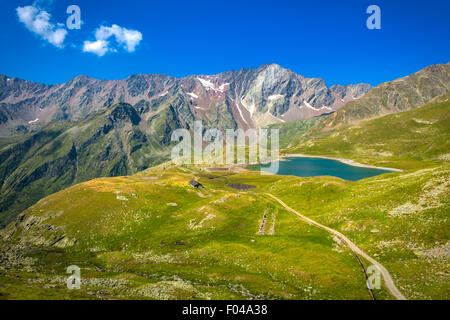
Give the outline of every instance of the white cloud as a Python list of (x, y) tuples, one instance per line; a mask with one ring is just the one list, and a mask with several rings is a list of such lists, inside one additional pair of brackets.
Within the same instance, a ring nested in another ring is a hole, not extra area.
[(25, 25), (27, 29), (36, 34), (40, 36), (45, 40), (57, 47), (62, 48), (67, 32), (65, 29), (60, 27), (60, 24), (57, 26), (50, 22), (51, 15), (47, 11), (41, 10), (33, 6), (17, 7), (16, 10), (19, 20)]
[(96, 41), (84, 41), (83, 52), (91, 52), (96, 54), (102, 56), (109, 51), (114, 52), (118, 51), (113, 47), (113, 45), (110, 40), (113, 36), (118, 45), (123, 48), (128, 52), (134, 52), (137, 46), (143, 38), (141, 32), (134, 30), (123, 28), (114, 24), (110, 27), (102, 26), (97, 29), (95, 35)]
[(134, 52), (136, 47), (142, 39), (142, 35), (139, 31), (127, 29), (114, 24), (110, 27), (101, 26), (96, 32), (96, 40), (106, 40), (112, 36), (114, 36), (117, 42), (125, 48), (129, 52)]
[(108, 42), (104, 40), (99, 40), (95, 41), (85, 41), (84, 44), (83, 48), (83, 52), (90, 52), (98, 55), (99, 56), (103, 56), (108, 50)]

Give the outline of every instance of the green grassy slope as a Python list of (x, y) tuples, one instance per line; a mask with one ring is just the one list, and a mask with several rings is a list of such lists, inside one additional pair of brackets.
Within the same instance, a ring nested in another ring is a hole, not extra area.
[[(387, 267), (405, 295), (410, 298), (448, 298), (448, 279), (441, 274), (445, 271), (445, 261), (437, 253), (448, 242), (448, 188), (449, 166), (445, 165), (422, 172), (394, 173), (353, 183), (330, 177), (304, 178), (276, 176), (263, 176), (256, 172), (206, 172), (195, 169), (170, 167), (149, 169), (131, 177), (103, 178), (76, 185), (39, 201), (2, 232), (2, 268), (0, 272), (0, 293), (6, 298), (58, 298), (62, 297), (81, 298), (218, 299), (272, 298), (277, 299), (370, 299), (361, 268), (351, 252), (327, 233), (301, 221), (264, 194), (270, 191), (295, 209), (344, 233)], [(80, 291), (68, 291), (65, 287), (65, 268), (72, 264), (80, 265), (85, 283)], [(240, 192), (229, 187), (228, 183), (244, 183), (257, 186), (249, 192)], [(187, 183), (194, 176), (207, 188), (194, 191)], [(375, 292), (378, 299), (391, 298), (384, 288)], [(258, 234), (265, 211), (267, 215), (263, 236)], [(42, 284), (52, 284), (48, 289)]]
[(285, 150), (286, 153), (301, 153), (315, 155), (324, 155), (356, 159), (366, 163), (403, 168), (412, 168), (450, 160), (450, 95), (440, 96), (438, 102), (433, 101), (417, 109), (381, 117), (361, 122), (356, 125), (335, 130), (324, 137), (320, 135), (296, 146)]
[(143, 121), (132, 106), (120, 103), (91, 114), (78, 122), (63, 121), (51, 123), (37, 131), (23, 136), (4, 138), (0, 139), (0, 227), (5, 226), (19, 213), (43, 197), (80, 182), (103, 176), (114, 176), (132, 174), (164, 161), (168, 158), (170, 141), (167, 141), (166, 134), (159, 127), (168, 127), (166, 119), (171, 112), (166, 108), (159, 111), (159, 117), (153, 121)]
[(318, 118), (314, 118), (310, 119), (302, 119), (290, 122), (275, 124), (268, 126), (268, 129), (279, 129), (279, 144), (280, 148), (288, 148), (297, 145), (300, 137), (304, 134), (309, 131), (318, 120)]
[[(36, 285), (42, 282), (54, 282), (59, 290), (52, 297), (58, 297), (64, 286), (60, 279), (67, 264), (76, 264), (81, 260), (83, 273), (93, 283), (82, 290), (84, 297), (99, 298), (105, 290), (108, 297), (175, 298), (225, 298), (236, 299), (257, 297), (261, 298), (292, 299), (332, 298), (343, 299), (371, 299), (364, 284), (364, 276), (355, 258), (345, 247), (339, 247), (326, 232), (301, 223), (292, 215), (257, 193), (237, 191), (226, 186), (226, 178), (211, 179), (209, 174), (200, 179), (208, 188), (194, 191), (187, 183), (193, 174), (173, 171), (148, 171), (134, 176), (93, 180), (70, 188), (44, 199), (26, 211), (26, 217), (17, 229), (12, 226), (4, 232), (10, 235), (19, 247), (27, 242), (40, 249), (26, 255), (32, 258), (27, 270), (21, 265), (13, 267), (0, 277), (8, 286), (0, 289), (7, 298), (19, 297), (28, 290), (23, 285), (11, 284), (10, 277), (17, 274), (25, 283), (36, 271), (39, 275)], [(105, 278), (117, 280), (117, 287), (107, 288), (93, 284)], [(266, 208), (268, 213), (265, 235), (257, 235)], [(63, 234), (65, 238), (52, 246), (53, 241)], [(261, 176), (249, 173), (258, 181)], [(53, 293), (41, 289), (47, 296)], [(382, 291), (379, 296), (386, 297), (386, 292)], [(272, 176), (267, 182), (279, 179)], [(88, 291), (98, 292), (89, 296)], [(275, 234), (270, 235), (272, 227)]]
[(287, 178), (270, 187), (272, 193), (276, 194), (289, 205), (307, 215), (311, 218), (345, 234), (370, 255), (383, 264), (390, 272), (396, 282), (399, 289), (410, 299), (449, 299), (448, 261), (449, 257), (450, 225), (448, 218), (450, 210), (450, 165), (444, 164), (443, 166), (402, 173), (394, 173), (363, 180), (356, 183), (345, 183), (317, 178), (301, 183)]

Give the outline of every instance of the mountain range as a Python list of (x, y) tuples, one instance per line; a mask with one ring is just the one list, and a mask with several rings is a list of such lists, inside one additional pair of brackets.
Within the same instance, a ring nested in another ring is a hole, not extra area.
[(367, 84), (345, 85), (335, 85), (329, 88), (323, 80), (318, 78), (307, 78), (274, 64), (261, 66), (257, 69), (224, 72), (216, 75), (194, 75), (178, 79), (170, 76), (137, 74), (123, 80), (100, 80), (81, 75), (61, 85), (46, 85), (0, 75), (0, 134), (5, 135), (15, 134), (17, 130), (25, 132), (36, 125), (61, 120), (78, 120), (93, 112), (117, 102), (123, 102), (132, 105), (138, 112), (143, 120), (149, 122), (157, 116), (165, 104), (170, 104), (187, 119), (200, 119), (211, 125), (245, 129), (259, 127), (271, 124), (316, 116), (336, 111), (347, 102), (361, 97), (372, 88)]
[[(314, 145), (300, 145), (297, 151), (320, 156), (349, 157), (363, 163), (399, 168), (407, 171), (387, 173), (356, 181), (350, 181), (330, 176), (298, 177), (291, 175), (262, 175), (257, 171), (234, 167), (228, 169), (191, 165), (177, 166), (170, 162), (155, 166), (130, 176), (99, 178), (71, 186), (42, 199), (18, 215), (0, 234), (0, 297), (4, 299), (249, 299), (449, 299), (448, 259), (449, 249), (449, 172), (450, 95), (445, 93), (419, 108), (361, 122), (345, 130), (337, 129), (329, 138), (314, 140)], [(76, 265), (81, 269), (82, 284), (79, 290), (67, 290), (67, 267)], [(374, 264), (383, 268), (382, 280), (369, 291), (367, 277)], [(117, 105), (116, 118), (127, 111)], [(76, 153), (71, 149), (67, 161), (72, 161)], [(192, 188), (192, 179), (204, 187)]]
[[(382, 84), (373, 89), (365, 84), (327, 87), (323, 79), (307, 78), (272, 63), (255, 69), (226, 72), (211, 76), (191, 76), (179, 79), (163, 75), (135, 75), (123, 80), (98, 80), (82, 76), (60, 85), (45, 85), (0, 75), (0, 226), (6, 225), (19, 213), (43, 197), (74, 184), (100, 177), (130, 175), (169, 159), (172, 131), (177, 128), (190, 129), (195, 120), (204, 120), (204, 127), (231, 128), (255, 128), (273, 124), (279, 126), (281, 137), (285, 126), (289, 126), (289, 140), (301, 142), (328, 134), (352, 119), (356, 121), (419, 106), (425, 101), (449, 91), (449, 64), (428, 67), (408, 77)], [(318, 116), (313, 126), (303, 124), (301, 120)], [(299, 133), (295, 132), (298, 123)]]
[[(427, 67), (409, 76), (381, 84), (365, 93), (366, 85), (324, 87), (323, 81), (304, 78), (276, 65), (211, 76), (194, 76), (178, 79), (165, 76), (139, 75), (115, 82), (79, 77), (59, 86), (49, 86), (4, 77), (1, 94), (0, 177), (0, 299), (219, 299), (448, 299), (449, 203), (450, 63)], [(233, 128), (254, 128), (266, 126), (279, 129), (282, 152), (332, 158), (353, 165), (398, 169), (354, 182), (331, 176), (298, 177), (290, 175), (265, 175), (237, 166), (213, 168), (202, 165), (176, 165), (169, 161), (172, 131), (177, 128), (191, 129), (196, 119), (204, 119), (204, 127)], [(67, 291), (67, 265), (82, 269), (82, 287), (78, 290)], [(367, 283), (373, 265), (381, 268), (383, 281), (371, 291)], [(204, 188), (193, 188), (194, 180)]]

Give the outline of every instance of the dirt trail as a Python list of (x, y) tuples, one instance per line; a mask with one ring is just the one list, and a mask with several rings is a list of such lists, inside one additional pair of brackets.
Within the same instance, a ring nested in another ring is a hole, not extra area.
[(295, 210), (286, 205), (283, 201), (271, 194), (267, 193), (265, 194), (275, 200), (284, 207), (284, 208), (298, 216), (301, 219), (308, 223), (316, 226), (327, 231), (332, 234), (336, 236), (347, 244), (348, 247), (356, 254), (364, 258), (377, 267), (380, 272), (383, 276), (384, 281), (386, 286), (389, 291), (396, 299), (401, 300), (407, 300), (405, 296), (398, 290), (391, 276), (386, 268), (381, 264), (371, 257), (357, 246), (349, 239), (345, 236), (339, 232), (326, 226), (319, 223), (301, 214)]

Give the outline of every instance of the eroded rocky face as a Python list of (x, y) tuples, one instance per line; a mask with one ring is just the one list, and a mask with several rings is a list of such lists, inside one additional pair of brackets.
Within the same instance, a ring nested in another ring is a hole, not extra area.
[(135, 75), (123, 80), (100, 80), (81, 75), (61, 85), (46, 85), (0, 75), (0, 127), (2, 135), (14, 134), (36, 124), (62, 120), (78, 120), (115, 102), (125, 102), (134, 106), (144, 119), (151, 117), (168, 101), (176, 100), (180, 104), (185, 104), (184, 117), (191, 112), (195, 119), (203, 120), (210, 125), (225, 124), (231, 128), (254, 128), (280, 122), (291, 121), (302, 118), (308, 118), (337, 110), (347, 102), (360, 97), (371, 89), (371, 85), (363, 84), (328, 87), (321, 78), (306, 78), (276, 64), (269, 64), (255, 69), (225, 72), (215, 75), (190, 76), (178, 79), (164, 75)]

